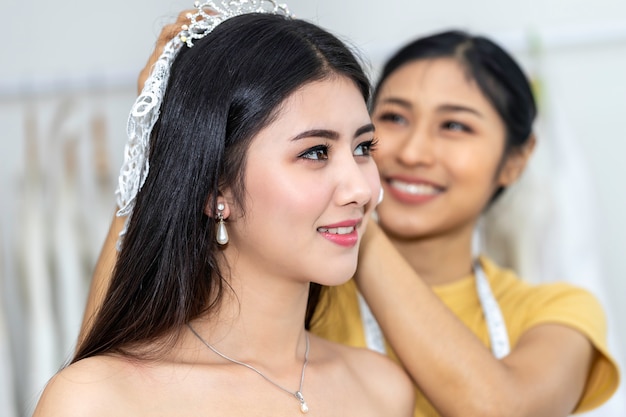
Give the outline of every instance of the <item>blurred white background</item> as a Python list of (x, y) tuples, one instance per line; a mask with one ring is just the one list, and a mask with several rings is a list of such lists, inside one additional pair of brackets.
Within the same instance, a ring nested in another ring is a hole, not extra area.
[[(191, 0), (112, 0), (102, 3), (1, 0), (0, 91), (0, 371), (0, 416), (10, 417), (27, 416), (44, 383), (69, 356), (78, 330), (89, 276), (114, 209), (113, 187), (122, 158), (127, 113), (135, 97), (135, 82), (162, 25), (173, 20), (179, 10), (191, 6)], [(626, 132), (619, 127), (626, 119), (626, 0), (550, 0), (506, 1), (499, 0), (411, 2), (398, 0), (373, 1), (295, 0), (288, 3), (297, 16), (320, 24), (355, 45), (369, 61), (374, 78), (381, 62), (396, 48), (413, 37), (454, 27), (491, 36), (518, 58), (537, 85), (541, 104), (538, 153), (523, 183), (504, 200), (486, 223), (499, 228), (492, 241), (500, 243), (494, 256), (517, 268), (524, 277), (536, 281), (565, 279), (590, 288), (603, 301), (609, 315), (612, 346), (621, 363), (626, 356), (626, 252), (622, 237), (626, 236)], [(625, 416), (623, 390), (597, 416)]]

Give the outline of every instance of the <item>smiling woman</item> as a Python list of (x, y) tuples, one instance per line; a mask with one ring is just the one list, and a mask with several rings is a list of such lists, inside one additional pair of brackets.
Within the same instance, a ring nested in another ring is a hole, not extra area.
[(610, 397), (620, 382), (617, 367), (606, 347), (606, 324), (602, 306), (586, 290), (562, 283), (533, 286), (483, 256), (475, 257), (472, 242), (477, 221), (504, 190), (519, 178), (534, 147), (533, 122), (537, 111), (529, 82), (515, 61), (502, 48), (485, 38), (455, 31), (438, 33), (409, 43), (395, 54), (386, 65), (376, 90), (372, 117), (381, 141), (375, 156), (386, 197), (377, 209), (379, 224), (372, 224), (362, 242), (356, 281), (329, 289), (323, 300), (327, 306), (318, 317), (312, 330), (330, 339), (355, 346), (370, 346), (397, 358), (414, 379), (418, 397), (414, 416), (563, 416), (596, 408)]
[(128, 216), (127, 228), (120, 238), (120, 250), (110, 284), (70, 365), (61, 370), (47, 385), (34, 416), (170, 415), (175, 416), (203, 415), (230, 416), (253, 415), (291, 416), (297, 409), (317, 415), (410, 416), (414, 397), (408, 377), (393, 362), (376, 353), (339, 345), (309, 334), (305, 329), (307, 302), (313, 310), (316, 302), (308, 297), (311, 283), (336, 285), (346, 282), (356, 270), (359, 243), (381, 187), (372, 155), (373, 129), (366, 105), (370, 86), (355, 57), (337, 38), (312, 24), (292, 18), (286, 9), (270, 1), (249, 1), (200, 4), (189, 25), (166, 46), (129, 117), (130, 137), (118, 192), (120, 212)]
[[(498, 112), (475, 83), (468, 83), (466, 74), (453, 57), (428, 60), (417, 60), (402, 66), (387, 80), (377, 95), (377, 103), (373, 117), (386, 140), (381, 143), (378, 161), (386, 192), (391, 196), (378, 210), (388, 234), (395, 236), (414, 236), (466, 228), (471, 236), (475, 221), (483, 211), (487, 202), (500, 188), (509, 185), (520, 175), (522, 164), (510, 164), (500, 167), (504, 162), (506, 127)], [(529, 149), (535, 143), (530, 138)]]
[[(277, 119), (257, 134), (248, 151), (251, 156), (246, 162), (245, 181), (247, 192), (243, 207), (252, 209), (244, 213), (242, 207), (225, 212), (228, 217), (230, 242), (237, 248), (237, 261), (233, 258), (230, 264), (236, 264), (238, 270), (267, 271), (268, 279), (285, 275), (297, 277), (303, 281), (331, 285), (341, 284), (356, 271), (359, 238), (367, 223), (364, 219), (380, 186), (378, 172), (370, 154), (373, 141), (373, 128), (362, 95), (351, 80), (342, 76), (308, 84), (298, 90), (285, 101)], [(342, 109), (356, 109), (349, 113)], [(231, 253), (227, 247), (225, 254)]]
[[(491, 40), (461, 32), (442, 32), (410, 43), (387, 62), (377, 87), (371, 113), (379, 143), (374, 155), (386, 197), (376, 210), (379, 223), (370, 223), (364, 236), (360, 235), (368, 210), (355, 210), (377, 193), (378, 181), (370, 177), (368, 154), (373, 137), (362, 108), (344, 110), (357, 102), (346, 78), (327, 78), (300, 91), (318, 99), (317, 103), (296, 93), (281, 116), (290, 117), (300, 110), (332, 120), (334, 124), (276, 122), (273, 141), (286, 136), (295, 150), (282, 159), (262, 142), (252, 143), (249, 149), (270, 149), (263, 159), (273, 161), (262, 171), (248, 165), (250, 179), (267, 195), (255, 195), (263, 209), (247, 211), (245, 220), (256, 223), (265, 233), (250, 240), (261, 246), (270, 241), (271, 247), (254, 247), (244, 239), (259, 265), (270, 259), (281, 264), (268, 265), (278, 278), (283, 266), (313, 274), (304, 278), (327, 284), (339, 284), (338, 277), (354, 266), (354, 241), (359, 241), (359, 261), (355, 280), (326, 289), (316, 312), (317, 293), (313, 290), (305, 320), (313, 333), (343, 344), (376, 349), (398, 360), (412, 378), (417, 394), (414, 416), (555, 417), (592, 409), (609, 399), (619, 383), (619, 372), (606, 346), (604, 309), (589, 292), (566, 284), (530, 285), (483, 256), (475, 257), (471, 240), (479, 218), (506, 188), (518, 179), (534, 149), (533, 122), (537, 112), (530, 85), (517, 63)], [(113, 244), (120, 223), (114, 223), (95, 274), (87, 317), (100, 302), (100, 289), (108, 286)], [(255, 292), (245, 296), (269, 300), (277, 293), (264, 282), (255, 282)], [(271, 200), (285, 201), (285, 207), (274, 207)], [(380, 415), (397, 415), (391, 408)], [(332, 164), (339, 157), (343, 164)]]

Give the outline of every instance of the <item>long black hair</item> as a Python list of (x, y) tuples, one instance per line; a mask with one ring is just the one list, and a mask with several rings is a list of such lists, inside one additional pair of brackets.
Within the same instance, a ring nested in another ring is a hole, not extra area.
[[(369, 82), (354, 54), (338, 39), (326, 31), (306, 21), (268, 14), (249, 14), (227, 20), (191, 48), (183, 47), (173, 64), (159, 119), (151, 136), (148, 176), (138, 195), (108, 291), (87, 335), (78, 348), (72, 361), (107, 352), (146, 357), (144, 347), (147, 343), (159, 341), (164, 349), (175, 341), (182, 326), (202, 314), (210, 313), (217, 309), (227, 284), (217, 265), (220, 252), (215, 239), (215, 221), (204, 214), (207, 204), (214, 209), (220, 189), (230, 187), (237, 203), (243, 208), (245, 155), (253, 136), (271, 122), (288, 96), (307, 83), (341, 75), (352, 79), (367, 103), (370, 92)], [(311, 317), (319, 292), (319, 286), (312, 286), (306, 319)]]
[[(506, 126), (505, 151), (503, 158), (513, 151), (521, 149), (529, 140), (532, 134), (533, 124), (537, 114), (537, 108), (529, 80), (513, 57), (493, 41), (483, 36), (476, 36), (463, 31), (454, 30), (436, 33), (413, 41), (404, 46), (389, 59), (384, 67), (374, 92), (374, 103), (385, 80), (401, 66), (418, 60), (444, 58), (453, 58), (463, 67), (469, 79), (474, 80), (482, 93), (496, 110)], [(502, 187), (493, 194), (492, 201), (503, 192)]]

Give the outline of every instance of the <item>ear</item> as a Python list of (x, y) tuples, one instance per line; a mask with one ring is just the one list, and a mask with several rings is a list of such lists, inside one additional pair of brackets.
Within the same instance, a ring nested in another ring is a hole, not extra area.
[(525, 168), (530, 157), (535, 149), (536, 143), (536, 138), (533, 132), (525, 144), (520, 148), (515, 150), (508, 155), (498, 175), (497, 182), (499, 186), (508, 187), (518, 180)]
[(231, 212), (230, 206), (228, 202), (226, 197), (220, 192), (216, 200), (215, 206), (212, 205), (214, 199), (210, 198), (208, 199), (205, 205), (204, 213), (209, 217), (215, 219), (217, 216), (217, 207), (221, 204), (223, 204), (224, 208), (221, 212), (222, 212), (224, 219), (226, 219), (230, 216)]

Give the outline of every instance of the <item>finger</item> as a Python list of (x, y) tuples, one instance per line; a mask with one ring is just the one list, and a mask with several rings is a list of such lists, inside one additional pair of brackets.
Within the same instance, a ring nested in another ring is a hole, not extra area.
[(175, 22), (167, 24), (161, 29), (153, 50), (142, 70), (140, 71), (137, 83), (138, 94), (140, 94), (146, 81), (150, 74), (152, 68), (162, 53), (165, 46), (169, 41), (179, 34), (181, 30), (181, 26), (189, 22), (189, 14), (195, 11), (191, 9), (184, 10), (179, 13)]
[[(155, 44), (155, 46), (145, 66), (140, 72), (137, 83), (138, 93), (140, 94), (146, 81), (149, 76), (153, 66), (156, 62), (162, 53), (166, 44), (181, 32), (183, 25), (189, 24), (190, 20), (190, 16), (197, 12), (197, 9), (188, 9), (182, 11), (179, 13), (175, 22), (166, 25), (162, 28)], [(214, 11), (205, 9), (204, 11), (209, 14), (214, 14)], [(198, 19), (201, 20), (203, 16), (199, 16)]]

